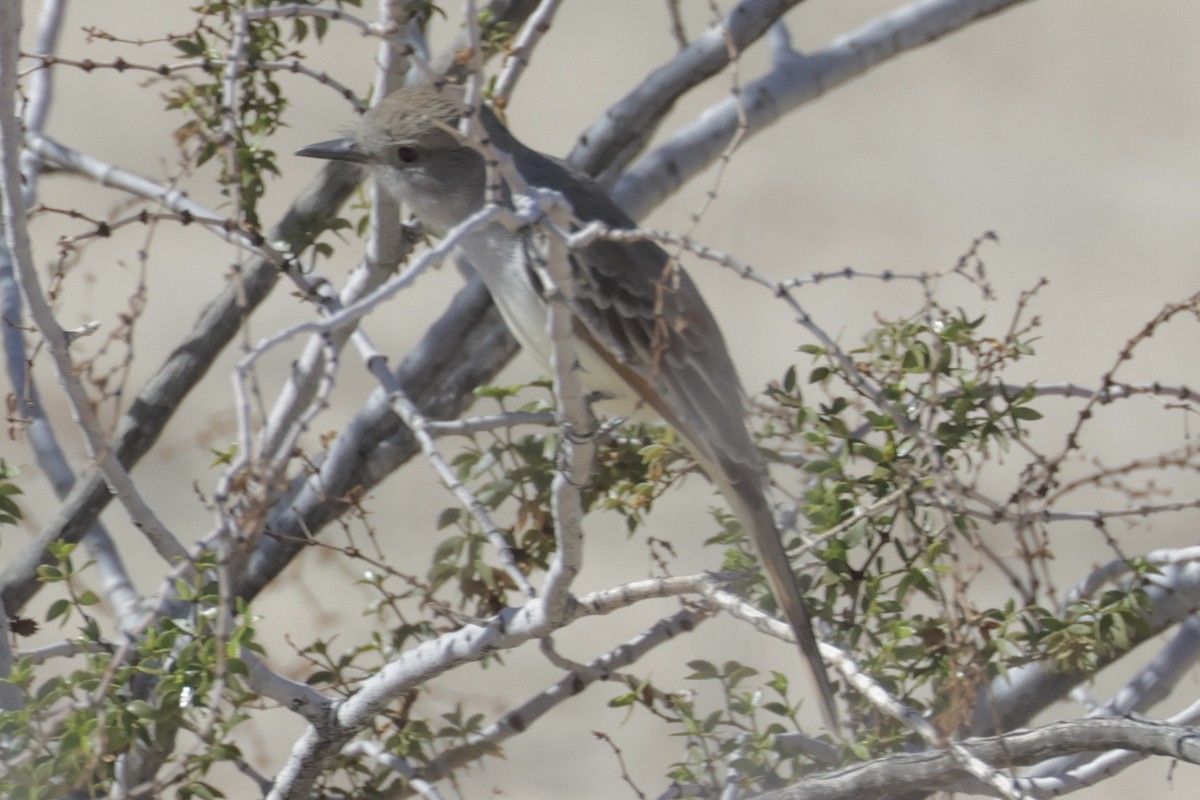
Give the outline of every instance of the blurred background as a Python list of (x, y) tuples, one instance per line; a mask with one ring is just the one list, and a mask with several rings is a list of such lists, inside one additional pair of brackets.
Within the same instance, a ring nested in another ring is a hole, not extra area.
[[(1034, 0), (891, 62), (807, 105), (743, 145), (720, 180), (710, 170), (645, 221), (649, 226), (684, 232), (710, 189), (717, 195), (693, 235), (778, 279), (851, 266), (866, 271), (922, 272), (947, 270), (986, 231), (1000, 238), (981, 250), (996, 296), (991, 302), (961, 281), (947, 281), (939, 298), (1004, 332), (1019, 294), (1048, 278), (1028, 312), (1041, 318), (1036, 357), (1020, 364), (1012, 379), (1096, 385), (1124, 345), (1164, 304), (1185, 299), (1200, 287), (1200, 47), (1200, 5), (1191, 0)], [(509, 109), (510, 128), (530, 146), (565, 156), (582, 129), (675, 52), (666, 2), (565, 2)], [(147, 300), (135, 333), (129, 397), (156, 368), (227, 278), (239, 255), (200, 230), (166, 225), (93, 242), (68, 262), (58, 312), (67, 327), (98, 319), (106, 336), (144, 279)], [(614, 755), (589, 732), (600, 723), (622, 750), (634, 780), (652, 797), (664, 789), (663, 771), (677, 755), (662, 726), (601, 709), (621, 688), (601, 683), (506, 746), (507, 757), (474, 767), (462, 783), (465, 796), (608, 797), (626, 791)], [(178, 174), (173, 131), (185, 118), (162, 113), (161, 87), (146, 87), (146, 74), (58, 68), (49, 135), (156, 181)], [(218, 479), (209, 448), (226, 448), (233, 435), (228, 369), (239, 353), (229, 352), (134, 473), (166, 522), (187, 542), (205, 535), (212, 523), (201, 499)], [(258, 604), (267, 651), (284, 672), (305, 674), (287, 643), (342, 629), (348, 647), (368, 593), (355, 587), (357, 565), (311, 551)], [(748, 392), (756, 393), (793, 363), (809, 364), (796, 350), (808, 336), (770, 295), (711, 264), (688, 266), (718, 314)], [(139, 47), (98, 40), (92, 27), (129, 40), (153, 40), (191, 27), (188, 3), (111, 0), (72, 5), (60, 55), (74, 59), (169, 61), (174, 51), (160, 43)], [(296, 75), (278, 76), (293, 100), (285, 128), (272, 140), (283, 174), (269, 186), (262, 217), (272, 222), (321, 165), (288, 155), (300, 146), (337, 135), (354, 115), (337, 93)], [(450, 502), (424, 464), (412, 463), (365, 499), (377, 529), (397, 553), (428, 552), (438, 541), (433, 521)], [(912, 313), (922, 300), (916, 287), (855, 280), (805, 288), (798, 295), (817, 322), (847, 346), (880, 315)], [(1087, 430), (1089, 452), (1112, 463), (1152, 455), (1194, 436), (1188, 416), (1150, 400), (1121, 406)], [(492, 718), (557, 678), (537, 653), (517, 652), (510, 659), (519, 669), (462, 670), (432, 690), (425, 711), (459, 705)], [(764, 663), (785, 664), (795, 655), (728, 620), (715, 620), (636, 667), (664, 689), (688, 688), (678, 665), (689, 659), (763, 653)], [(365, 325), (379, 347), (399, 360), (461, 282), (449, 268), (431, 274)], [(627, 540), (617, 520), (598, 520), (588, 534), (587, 568), (576, 587), (582, 593), (654, 574), (645, 545)], [(904, 2), (809, 0), (787, 17), (795, 48), (810, 53)], [(651, 531), (681, 546), (678, 572), (715, 566), (716, 553), (687, 546), (712, 529), (706, 508), (716, 503), (699, 480), (667, 500)], [(1118, 375), (1125, 380), (1197, 385), (1194, 318), (1165, 328)], [(322, 46), (305, 45), (311, 65), (364, 92), (373, 71), (374, 42), (338, 27)], [(0, 442), (1, 457), (22, 467), (26, 525), (0, 541), (0, 559), (10, 556), (52, 515), (55, 505), (23, 440)], [(633, 635), (655, 617), (626, 614), (588, 621), (558, 638), (559, 650), (583, 661)], [(1089, 525), (1057, 527), (1055, 545), (1064, 587), (1112, 556)], [(39, 201), (103, 218), (118, 208), (112, 193), (71, 177), (48, 175)], [(277, 712), (245, 749), (262, 771), (273, 774), (301, 729), (293, 715)], [(346, 357), (331, 412), (318, 421), (314, 435), (336, 430), (359, 406), (374, 385), (361, 367)], [(88, 224), (43, 211), (32, 221), (36, 259), (45, 276), (58, 268), (57, 240), (89, 230)], [(1140, 551), (1196, 542), (1193, 514), (1120, 529)], [(249, 325), (248, 344), (311, 316), (313, 311), (282, 286)], [(1158, 759), (1077, 797), (1113, 797), (1150, 782), (1167, 795), (1171, 763)], [(736, 77), (727, 72), (689, 95), (660, 130), (660, 139), (727, 95)], [(37, 361), (42, 391), (81, 470), (88, 460), (44, 356)], [(1059, 448), (1077, 405), (1045, 400), (1035, 446)], [(119, 540), (147, 559), (147, 593), (161, 570), (115, 503), (102, 517)], [(259, 374), (267, 398), (285, 375), (300, 346), (280, 349)], [(1159, 487), (1177, 501), (1200, 496), (1194, 475), (1165, 475)], [(770, 61), (761, 43), (743, 55), (736, 81), (752, 82)], [(209, 170), (180, 181), (198, 200), (220, 209)], [(708, 2), (682, 0), (689, 33), (698, 35), (713, 19)], [(461, 11), (455, 7), (431, 32), (434, 52), (452, 40)], [(526, 381), (539, 370), (520, 357), (504, 377)], [(340, 250), (347, 271), (362, 253), (351, 237)], [(1103, 700), (1128, 667), (1093, 687)], [(991, 488), (1000, 496), (1007, 486), (1002, 464)], [(51, 625), (30, 646), (64, 636)], [(1081, 510), (1120, 503), (1098, 495)], [(29, 2), (26, 26), (35, 25), (38, 3)], [(1046, 719), (1081, 713), (1065, 706)]]

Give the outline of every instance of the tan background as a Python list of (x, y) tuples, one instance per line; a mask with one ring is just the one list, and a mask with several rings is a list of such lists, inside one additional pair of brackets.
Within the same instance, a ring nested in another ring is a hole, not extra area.
[[(985, 306), (976, 292), (952, 285), (948, 296), (1003, 329), (1016, 297), (1043, 276), (1051, 280), (1032, 306), (1043, 322), (1038, 358), (1025, 362), (1014, 378), (1094, 384), (1123, 344), (1162, 305), (1197, 290), (1200, 154), (1200, 5), (1191, 0), (1040, 0), (896, 60), (810, 105), (746, 144), (725, 176), (696, 235), (777, 278), (851, 266), (867, 270), (921, 271), (946, 269), (983, 231), (997, 231), (1001, 243), (983, 251), (1000, 298)], [(579, 131), (672, 51), (664, 4), (635, 0), (565, 3), (511, 110), (512, 127), (528, 144), (564, 154)], [(619, 688), (600, 685), (555, 712), (508, 748), (508, 758), (476, 769), (463, 781), (467, 797), (498, 790), (517, 797), (613, 797), (627, 792), (612, 754), (589, 733), (599, 725), (617, 741), (641, 790), (656, 796), (676, 744), (652, 723), (596, 713)], [(144, 76), (62, 69), (50, 134), (124, 167), (156, 178), (172, 172), (171, 118), (162, 118), (157, 91), (138, 88)], [(185, 540), (202, 536), (210, 524), (193, 487), (208, 493), (215, 479), (207, 450), (231, 439), (227, 356), (165, 434), (166, 451), (147, 458), (135, 473), (156, 507)], [(139, 327), (134, 387), (138, 387), (223, 282), (236, 255), (197, 230), (165, 226), (149, 242), (149, 307)], [(777, 375), (806, 339), (782, 307), (730, 274), (697, 264), (692, 269), (717, 311), (750, 391)], [(259, 602), (272, 657), (289, 664), (284, 634), (303, 642), (327, 625), (339, 629), (356, 621), (365, 595), (354, 587), (355, 567), (313, 555), (292, 573), (300, 596), (274, 590)], [(135, 284), (141, 231), (94, 245), (69, 278), (61, 315), (68, 326), (96, 318), (108, 328)], [(62, 55), (103, 60), (130, 48), (83, 43), (82, 27), (94, 24), (131, 39), (186, 29), (186, 3), (114, 1), (74, 6)], [(445, 501), (425, 468), (413, 464), (367, 498), (381, 536), (407, 551), (433, 545), (433, 517)], [(534, 652), (513, 656), (514, 670), (470, 670), (432, 691), (427, 713), (460, 703), (491, 718), (556, 677)], [(820, 324), (849, 344), (875, 311), (910, 312), (920, 300), (913, 289), (857, 282), (807, 289), (800, 295)], [(1124, 409), (1090, 428), (1088, 447), (1113, 459), (1149, 455), (1192, 434), (1187, 416), (1148, 404)], [(689, 688), (674, 665), (688, 658), (753, 658), (765, 645), (734, 623), (719, 620), (640, 666), (664, 689)], [(285, 87), (300, 89), (286, 128), (271, 144), (283, 153), (334, 134), (352, 115), (333, 91), (284, 75)], [(901, 2), (811, 0), (789, 17), (795, 46), (809, 52)], [(367, 324), (378, 345), (400, 355), (458, 280), (446, 269)], [(589, 531), (588, 567), (577, 588), (584, 591), (642, 577), (654, 570), (640, 541), (628, 543), (615, 525)], [(1194, 323), (1179, 322), (1152, 342), (1124, 374), (1125, 379), (1196, 385)], [(333, 38), (313, 61), (356, 88), (370, 80), (372, 43), (349, 33)], [(1186, 796), (1189, 776), (1160, 759), (1079, 797), (1101, 798), (1132, 790)], [(637, 632), (646, 620), (616, 614), (559, 637), (563, 652), (583, 660)], [(1067, 586), (1110, 554), (1084, 524), (1058, 530), (1061, 579)], [(656, 534), (686, 543), (691, 530), (707, 530), (708, 493), (695, 481), (691, 491), (674, 496)], [(41, 197), (47, 204), (104, 216), (112, 199), (70, 178), (49, 178)], [(23, 443), (4, 442), (0, 453), (24, 467), (30, 534), (54, 508)], [(275, 712), (276, 726), (246, 749), (271, 774), (299, 729), (293, 717)], [(333, 411), (316, 427), (334, 431), (371, 387), (348, 357)], [(1132, 530), (1140, 549), (1195, 542), (1193, 515)], [(251, 342), (311, 313), (282, 290), (254, 320)], [(316, 165), (283, 155), (264, 218), (271, 219)], [(707, 174), (648, 222), (681, 231), (714, 178)], [(85, 228), (44, 214), (34, 222), (39, 266), (53, 265), (56, 238)], [(63, 422), (62, 439), (81, 466), (86, 460), (42, 357), (42, 391)], [(665, 132), (728, 92), (727, 76), (684, 104)], [(1059, 442), (1069, 407), (1050, 400), (1047, 442)], [(295, 351), (281, 352), (262, 376), (268, 397)], [(1177, 500), (1197, 496), (1195, 480), (1176, 474), (1166, 480)], [(120, 540), (137, 539), (115, 506), (103, 517)], [(678, 570), (712, 567), (712, 553), (684, 552)], [(746, 55), (741, 80), (753, 80), (766, 58), (756, 50)], [(684, 3), (695, 34), (707, 19), (706, 3)], [(1186, 706), (1193, 678), (1162, 713)], [(776, 667), (794, 656), (782, 645), (767, 653)], [(24, 534), (9, 531), (0, 556), (19, 547)], [(529, 378), (535, 368), (519, 360), (508, 375)], [(164, 51), (146, 47), (146, 60), (157, 64)], [(435, 33), (434, 48), (448, 40), (449, 25)], [(219, 203), (195, 180), (198, 199)], [(1046, 718), (1078, 713), (1064, 706)]]

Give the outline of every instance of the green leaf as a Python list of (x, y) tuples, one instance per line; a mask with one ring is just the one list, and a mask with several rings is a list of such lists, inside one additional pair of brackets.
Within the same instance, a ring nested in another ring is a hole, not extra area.
[(157, 710), (144, 700), (136, 699), (126, 705), (127, 710), (136, 717), (147, 720), (155, 718)]
[(336, 675), (331, 671), (327, 670), (323, 670), (312, 673), (308, 676), (305, 681), (306, 685), (331, 684), (336, 681)]
[(52, 603), (47, 613), (46, 620), (51, 621), (57, 618), (68, 614), (71, 607), (70, 601), (64, 598), (60, 598)]
[(456, 524), (462, 517), (464, 511), (460, 508), (446, 508), (439, 515), (436, 524), (436, 529), (441, 530)]
[(229, 466), (238, 453), (238, 444), (234, 441), (227, 450), (209, 449), (215, 458), (209, 465), (210, 469), (220, 466)]
[(787, 370), (784, 377), (782, 385), (784, 390), (789, 393), (793, 392), (795, 390), (797, 375), (795, 366), (790, 366)]
[(41, 565), (37, 567), (36, 573), (42, 582), (54, 582), (61, 581), (64, 577), (61, 569), (56, 566), (50, 565)]
[(176, 39), (170, 43), (183, 54), (188, 57), (199, 57), (205, 52), (202, 44), (190, 39)]

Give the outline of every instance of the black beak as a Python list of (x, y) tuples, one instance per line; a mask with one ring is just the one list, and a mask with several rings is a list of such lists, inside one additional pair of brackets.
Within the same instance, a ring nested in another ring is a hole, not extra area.
[(297, 156), (317, 158), (363, 164), (368, 163), (368, 156), (353, 139), (343, 138), (313, 144), (296, 151)]

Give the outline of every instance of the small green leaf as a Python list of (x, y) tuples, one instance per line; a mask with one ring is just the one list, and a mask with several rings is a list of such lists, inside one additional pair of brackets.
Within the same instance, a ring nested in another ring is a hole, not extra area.
[(46, 617), (47, 621), (52, 621), (57, 618), (68, 614), (71, 607), (70, 603), (66, 598), (61, 598), (52, 603), (47, 613)]

